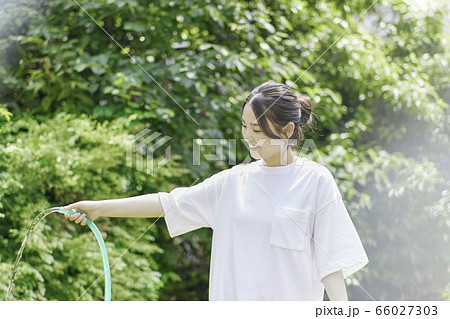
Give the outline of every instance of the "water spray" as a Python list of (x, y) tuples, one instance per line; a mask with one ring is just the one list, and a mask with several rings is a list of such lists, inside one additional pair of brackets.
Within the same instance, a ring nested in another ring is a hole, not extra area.
[[(9, 285), (5, 299), (6, 302), (13, 287), (15, 276), (17, 272), (18, 264), (20, 260), (28, 238), (30, 234), (36, 225), (43, 219), (47, 216), (52, 213), (59, 213), (64, 214), (73, 215), (78, 212), (74, 210), (67, 210), (61, 207), (53, 207), (42, 212), (34, 219), (23, 241), (20, 249), (16, 258), (13, 268), (12, 276)], [(99, 230), (92, 220), (86, 216), (86, 223), (92, 231), (100, 247), (104, 271), (105, 281), (105, 289), (104, 293), (105, 297), (105, 301), (111, 301), (111, 281), (109, 261), (105, 244), (101, 234)]]

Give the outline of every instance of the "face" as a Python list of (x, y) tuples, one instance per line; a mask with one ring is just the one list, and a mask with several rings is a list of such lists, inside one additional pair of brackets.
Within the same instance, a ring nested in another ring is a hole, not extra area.
[[(250, 105), (246, 104), (243, 110), (242, 117), (242, 134), (246, 143), (248, 143), (251, 156), (256, 159), (262, 159), (267, 163), (277, 163), (281, 157), (283, 150), (286, 150), (286, 144), (284, 139), (272, 139), (270, 138), (262, 132), (260, 127), (257, 123), (257, 119)], [(276, 132), (273, 124), (269, 120), (269, 126), (272, 132)]]

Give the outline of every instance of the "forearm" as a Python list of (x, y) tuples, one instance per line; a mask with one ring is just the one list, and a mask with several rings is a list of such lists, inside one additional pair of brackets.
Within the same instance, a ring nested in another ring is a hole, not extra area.
[(322, 279), (322, 283), (323, 283), (327, 292), (328, 298), (329, 296), (330, 301), (348, 301), (348, 298), (345, 283), (343, 276), (342, 271), (338, 271), (327, 276)]
[(150, 194), (120, 199), (116, 199), (104, 200), (96, 202), (96, 205), (102, 217), (113, 217), (136, 218), (147, 218), (162, 217), (165, 215), (157, 193), (154, 194)]

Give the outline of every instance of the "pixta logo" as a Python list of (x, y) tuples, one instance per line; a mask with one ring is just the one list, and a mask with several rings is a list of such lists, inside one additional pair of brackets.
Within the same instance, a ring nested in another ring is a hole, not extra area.
[[(238, 139), (193, 139), (193, 165), (201, 165), (201, 158), (204, 157), (208, 162), (217, 161), (225, 162), (227, 159), (229, 165), (236, 165), (237, 161), (237, 154), (236, 147)], [(306, 139), (300, 149), (298, 148), (293, 149), (294, 155), (301, 157), (306, 157), (311, 160), (323, 165), (326, 165), (323, 157), (320, 151), (312, 139)], [(260, 139), (258, 142), (258, 146), (269, 145), (279, 147), (280, 163), (282, 160), (282, 152), (280, 151), (286, 148), (286, 142), (282, 140), (266, 139)], [(205, 153), (206, 149), (206, 146), (212, 146), (214, 153)], [(251, 162), (251, 157), (247, 156), (242, 162), (243, 164), (247, 164)], [(239, 139), (247, 148), (250, 153), (250, 148), (245, 139)], [(289, 143), (295, 143), (297, 140), (290, 140)], [(226, 155), (226, 150), (228, 154)]]
[(155, 151), (161, 147), (172, 138), (168, 136), (165, 136), (158, 132), (153, 132), (149, 129), (146, 128), (137, 134), (131, 137), (127, 140), (126, 151), (126, 165), (129, 167), (133, 167), (139, 171), (152, 175), (156, 165), (156, 169), (159, 169), (171, 160), (171, 145), (167, 146), (164, 150), (164, 158), (155, 164), (154, 161), (154, 157)]

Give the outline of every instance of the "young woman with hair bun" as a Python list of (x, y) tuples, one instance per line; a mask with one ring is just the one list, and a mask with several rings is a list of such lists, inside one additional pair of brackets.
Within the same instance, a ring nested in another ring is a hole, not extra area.
[(256, 161), (246, 164), (240, 164), (217, 173), (194, 186), (176, 188), (169, 192), (161, 192), (128, 198), (99, 201), (83, 201), (64, 207), (81, 212), (67, 218), (84, 226), (86, 215), (93, 220), (99, 217), (164, 217), (171, 238), (202, 227), (213, 228), (209, 291), (209, 300), (301, 300), (322, 301), (326, 290), (330, 300), (348, 300), (344, 279), (359, 270), (369, 262), (357, 232), (345, 207), (340, 192), (332, 175), (326, 167), (304, 157), (297, 156), (293, 148), (299, 145), (303, 137), (303, 130), (310, 124), (312, 117), (312, 104), (309, 97), (293, 92), (289, 86), (269, 80), (255, 88), (244, 101), (241, 111), (243, 137), (249, 145), (250, 153)]

